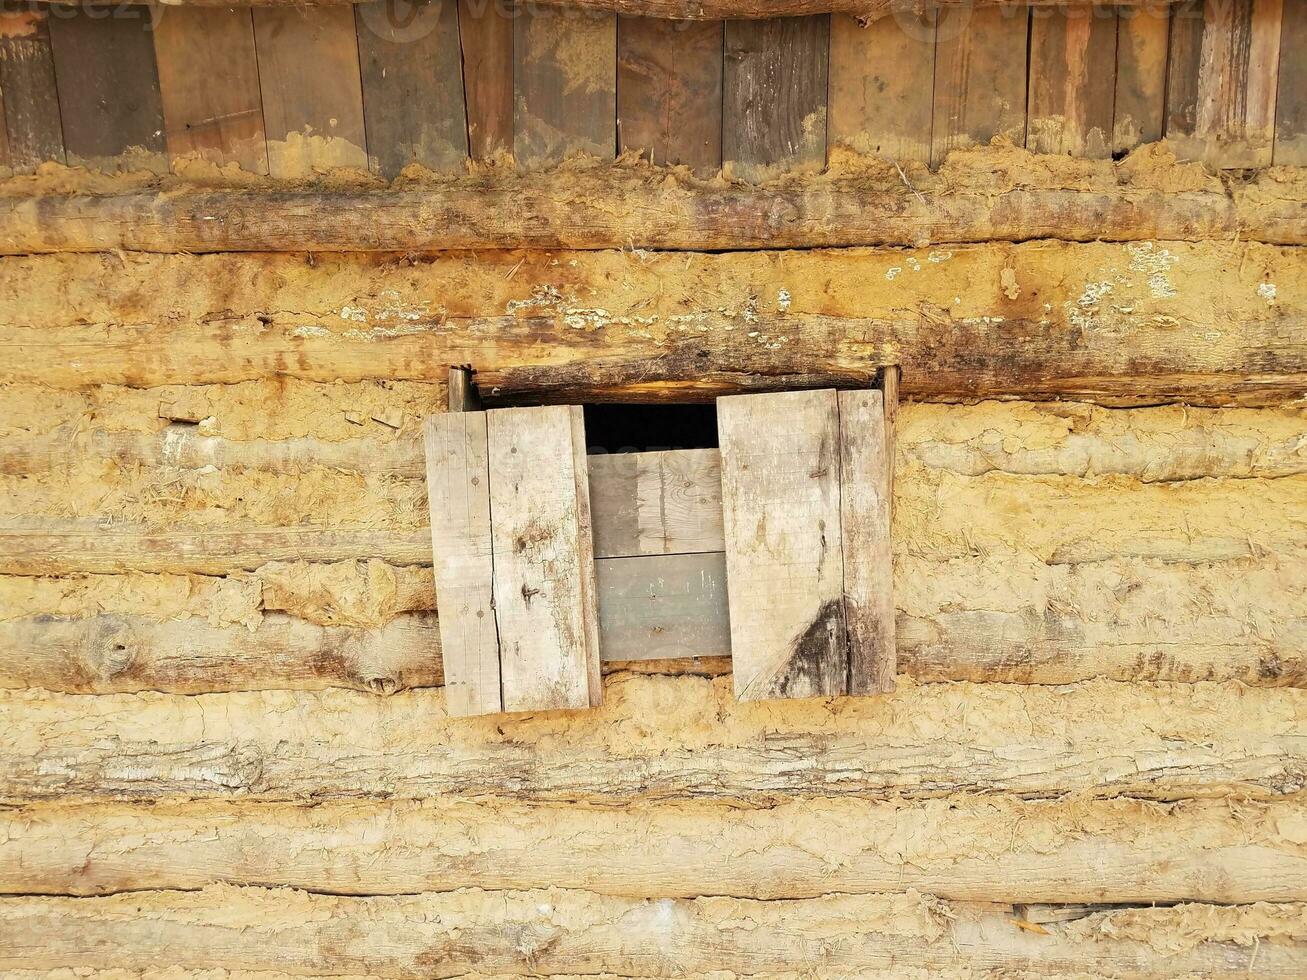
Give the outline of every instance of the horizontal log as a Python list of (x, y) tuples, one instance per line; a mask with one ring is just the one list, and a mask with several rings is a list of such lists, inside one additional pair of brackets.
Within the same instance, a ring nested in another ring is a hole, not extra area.
[[(900, 673), (918, 680), (1064, 684), (1101, 677), (1125, 682), (1238, 680), (1256, 686), (1307, 686), (1307, 559), (1256, 559), (1203, 566), (1122, 560), (1053, 567), (1019, 556), (938, 563), (901, 555), (895, 572)], [(150, 690), (181, 694), (249, 690), (314, 690), (339, 686), (382, 693), (443, 683), (438, 629), (430, 612), (395, 614), (393, 579), (379, 572), (377, 597), (356, 595), (366, 580), (354, 574), (340, 579), (341, 600), (311, 583), (323, 569), (308, 567), (266, 577), (291, 592), (313, 596), (318, 609), (279, 599), (277, 589), (264, 582), (264, 606), (290, 605), (304, 615), (363, 623), (377, 628), (313, 625), (295, 617), (266, 613), (223, 626), (195, 617), (157, 621), (169, 614), (152, 608), (160, 593), (139, 576), (127, 578), (120, 591), (136, 590), (141, 596), (136, 614), (114, 612), (80, 618), (40, 614), (0, 621), (0, 686), (98, 694)], [(654, 669), (662, 672), (717, 673), (730, 668), (726, 597), (710, 586), (722, 575), (720, 554), (599, 560), (600, 651), (608, 670)], [(401, 605), (434, 607), (429, 589), (406, 599)], [(118, 590), (108, 587), (96, 593), (104, 601)], [(643, 661), (668, 661), (646, 668)]]
[(729, 678), (616, 675), (606, 678), (603, 707), (581, 713), (551, 712), (477, 719), (448, 719), (439, 691), (402, 692), (386, 699), (352, 691), (260, 692), (187, 696), (144, 694), (86, 696), (35, 691), (0, 691), (0, 802), (79, 799), (422, 797), (497, 795), (522, 799), (610, 802), (690, 796), (762, 802), (802, 795), (924, 798), (970, 791), (1042, 796), (1089, 793), (1122, 794), (1165, 800), (1238, 794), (1247, 798), (1272, 798), (1299, 792), (1307, 767), (1307, 691), (1222, 684), (1143, 685), (1096, 681), (1061, 688), (966, 684), (920, 685), (903, 678), (894, 696), (749, 705), (733, 700)]
[(983, 969), (1007, 975), (1030, 969), (1042, 976), (1068, 973), (1139, 978), (1184, 975), (1298, 978), (1307, 970), (1307, 945), (1300, 928), (1307, 911), (1301, 903), (1110, 909), (1032, 928), (1011, 906), (949, 904), (921, 894), (848, 896), (769, 902), (729, 898), (647, 900), (606, 897), (578, 890), (482, 891), (370, 898), (317, 895), (281, 889), (213, 887), (197, 892), (148, 892), (100, 898), (0, 898), (0, 968), (136, 968), (164, 963), (190, 969), (269, 970), (322, 975), (369, 973), (387, 977), (441, 977), (498, 972), (534, 976), (558, 973), (677, 976), (711, 969), (746, 974), (799, 970), (846, 976), (870, 970), (952, 975)]
[[(927, 403), (902, 403), (896, 419), (896, 444), (902, 456), (930, 467), (972, 476), (993, 471), (1031, 475), (1126, 475), (1148, 483), (1226, 477), (1275, 477), (1307, 473), (1307, 416), (1302, 409), (1207, 409), (1181, 405), (1109, 411), (1089, 404), (984, 402), (943, 406)], [(16, 435), (0, 442), (0, 474), (35, 474), (68, 467), (92, 457), (113, 460), (121, 466), (246, 469), (292, 474), (313, 466), (359, 473), (386, 473), (409, 480), (425, 478), (421, 444), (415, 432), (404, 431), (395, 437), (235, 439), (204, 433), (196, 424), (169, 424), (153, 431), (85, 429), (82, 415), (103, 408), (75, 405), (76, 418), (37, 435)], [(620, 453), (590, 458), (591, 473), (645, 466)], [(22, 385), (0, 390), (0, 407), (17, 409), (33, 394)], [(657, 485), (670, 484), (678, 474), (658, 472)], [(693, 540), (676, 539), (680, 550), (697, 550)], [(592, 480), (592, 497), (605, 488)]]
[(457, 249), (524, 248), (715, 250), (834, 247), (1057, 239), (1078, 241), (1237, 240), (1287, 244), (1307, 244), (1301, 177), (1288, 168), (1249, 183), (1223, 183), (1154, 149), (1121, 163), (1089, 164), (1007, 148), (986, 148), (954, 155), (937, 176), (917, 167), (905, 173), (886, 163), (865, 163), (852, 173), (792, 176), (759, 186), (696, 179), (684, 172), (643, 165), (568, 166), (549, 173), (521, 173), (500, 169), (461, 178), (383, 188), (204, 187), (169, 181), (154, 189), (134, 181), (117, 190), (112, 183), (62, 194), (27, 192), (23, 180), (12, 181), (0, 198), (0, 254), (102, 251), (205, 252), (254, 251), (423, 251)]
[(1282, 829), (1303, 821), (1302, 800), (1232, 807), (1224, 800), (1163, 805), (1132, 800), (1026, 801), (1004, 796), (953, 796), (918, 802), (816, 799), (757, 809), (687, 801), (603, 809), (490, 801), (440, 801), (427, 804), (334, 802), (314, 805), (249, 803), (41, 805), (0, 813), (0, 894), (92, 895), (254, 883), (346, 895), (410, 894), (471, 888), (512, 889), (571, 887), (631, 898), (689, 898), (711, 894), (770, 900), (917, 890), (949, 900), (1024, 904), (1300, 901), (1307, 897), (1307, 857)]

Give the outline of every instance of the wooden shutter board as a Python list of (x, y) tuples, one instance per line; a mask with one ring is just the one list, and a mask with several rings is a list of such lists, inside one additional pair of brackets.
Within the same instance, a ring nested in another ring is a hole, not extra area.
[(1272, 162), (1277, 165), (1307, 166), (1307, 0), (1284, 0), (1280, 55), (1279, 84), (1276, 107), (1275, 142)]
[(66, 162), (63, 133), (49, 33), (48, 11), (43, 9), (0, 10), (0, 96), (3, 100), (4, 125), (8, 143), (9, 165), (19, 172), (30, 171), (44, 161)]
[(167, 171), (163, 112), (148, 7), (129, 7), (114, 11), (112, 18), (88, 9), (65, 10), (49, 21), (57, 93), (68, 163), (105, 171), (125, 167)]
[(827, 390), (732, 396), (718, 399), (719, 442), (721, 455), (723, 523), (726, 546), (735, 692), (739, 700), (836, 695), (846, 693), (848, 662), (843, 597), (843, 559), (840, 533), (839, 432), (836, 392)]
[(492, 546), (489, 469), (486, 414), (477, 412), (448, 412), (426, 418), (423, 431), (439, 628), (444, 665), (448, 711), (458, 717), (503, 711), (498, 630), (493, 594), (494, 566)]
[(676, 554), (595, 560), (598, 589), (598, 616), (601, 655), (604, 662), (705, 657), (730, 657), (731, 649), (725, 554), (721, 551), (699, 554)]
[(196, 153), (221, 165), (232, 161), (252, 173), (268, 173), (267, 148), (251, 10), (246, 8), (180, 7), (173, 9), (155, 8), (154, 45), (158, 65), (168, 157), (175, 158)]
[(391, 180), (410, 162), (443, 172), (461, 171), (468, 154), (468, 134), (459, 37), (457, 0), (427, 0), (402, 10), (412, 16), (397, 16), (393, 0), (376, 0), (354, 6), (361, 70), (365, 131), (372, 170)]
[(820, 169), (826, 161), (830, 16), (825, 14), (813, 16), (726, 22), (723, 74), (723, 160), (731, 166), (735, 175), (750, 181), (760, 181), (778, 171)]
[(892, 692), (895, 688), (896, 659), (890, 514), (892, 495), (892, 441), (888, 436), (886, 401), (882, 390), (840, 391), (838, 397), (840, 456), (840, 502), (844, 616), (847, 633), (848, 665), (847, 694), (864, 695)]
[(582, 414), (579, 406), (553, 406), (541, 408), (493, 410), (487, 413), (495, 609), (499, 628), (501, 677), (504, 711), (580, 708), (598, 705), (601, 695), (592, 536), (586, 477)]
[(345, 167), (367, 168), (367, 159), (360, 70), (354, 14), (350, 7), (318, 7), (299, 9), (260, 7), (253, 10), (262, 100), (268, 141), (269, 171), (275, 177), (304, 177), (316, 171)]
[(862, 26), (850, 15), (831, 15), (829, 143), (844, 144), (857, 151), (902, 163), (929, 162), (933, 108), (933, 81), (935, 61), (935, 12), (916, 14), (903, 11)]
[(673, 20), (622, 16), (618, 22), (618, 130), (620, 151), (636, 150), (658, 165), (684, 164), (702, 177), (714, 174), (721, 167), (723, 22)]
[(720, 453), (714, 449), (596, 455), (589, 458), (590, 494), (594, 513), (596, 558), (622, 557), (720, 551), (723, 547), (720, 471)]

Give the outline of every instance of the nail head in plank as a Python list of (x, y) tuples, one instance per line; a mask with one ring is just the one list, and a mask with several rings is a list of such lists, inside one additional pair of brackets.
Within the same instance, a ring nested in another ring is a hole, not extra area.
[(1062, 8), (1032, 7), (1030, 28), (1029, 111), (1027, 147), (1034, 152), (1106, 159), (1111, 154), (1117, 47), (1116, 8), (1099, 5), (1086, 5)]
[[(68, 163), (109, 171), (127, 165), (134, 169), (167, 170), (163, 114), (148, 6), (114, 8), (111, 15), (92, 9), (62, 10), (49, 21), (58, 97)], [(125, 159), (128, 149), (138, 151)]]
[(274, 177), (310, 176), (314, 171), (344, 167), (367, 168), (359, 57), (353, 10), (349, 7), (317, 7), (300, 9), (259, 7), (253, 10), (258, 62), (268, 146), (269, 170)]
[(0, 11), (0, 95), (3, 99), (3, 114), (9, 149), (10, 165), (16, 171), (29, 171), (46, 161), (66, 162), (62, 127), (48, 24), (49, 11), (42, 9), (14, 9)]
[(1128, 151), (1144, 143), (1154, 142), (1162, 138), (1164, 123), (1167, 55), (1169, 32), (1169, 3), (1154, 2), (1135, 6), (1117, 8), (1117, 55), (1113, 117), (1113, 151)]
[(456, 411), (427, 417), (423, 431), (439, 628), (443, 653), (448, 710), (455, 717), (502, 712), (499, 642), (493, 594), (493, 570), (487, 420), (485, 413)]
[(622, 661), (731, 656), (725, 556), (721, 551), (701, 554), (673, 554), (596, 560), (601, 655), (604, 661)]
[(407, 164), (416, 163), (432, 170), (450, 172), (461, 170), (468, 155), (467, 129), (458, 28), (457, 0), (431, 0), (401, 4), (396, 0), (377, 0), (355, 6), (361, 70), (366, 135), (372, 169), (387, 179), (396, 177)]
[(1029, 20), (1026, 6), (1014, 5), (997, 8), (952, 8), (939, 12), (932, 135), (932, 166), (938, 166), (951, 150), (977, 144), (988, 144), (997, 135), (1023, 146), (1026, 126), (1026, 54)]
[(469, 149), (474, 160), (489, 160), (498, 153), (511, 151), (513, 146), (513, 18), (505, 4), (480, 0), (459, 0), (458, 24), (461, 44)]
[(1274, 163), (1278, 165), (1307, 166), (1307, 0), (1284, 0), (1275, 132)]
[(897, 668), (891, 537), (892, 451), (884, 394), (879, 390), (838, 392), (840, 439), (840, 498), (845, 617), (848, 641), (848, 692), (852, 695), (864, 695), (894, 691)]
[(823, 14), (805, 17), (727, 21), (725, 28), (723, 79), (723, 160), (732, 165), (735, 174), (748, 181), (760, 181), (776, 171), (821, 169), (826, 159), (830, 16)]
[(514, 27), (514, 153), (519, 166), (538, 167), (556, 163), (577, 151), (604, 159), (614, 158), (616, 142), (616, 15), (529, 6), (517, 11)]
[(579, 406), (551, 406), (538, 408), (494, 410), (487, 412), (496, 616), (499, 627), (503, 711), (581, 708), (597, 705), (601, 697), (595, 579), (582, 414)]
[(595, 525), (595, 553), (597, 558), (721, 551), (723, 546), (720, 487), (720, 453), (715, 449), (596, 455), (589, 457), (590, 489)]
[(721, 166), (723, 22), (673, 20), (622, 16), (618, 24), (618, 123), (620, 151), (637, 150), (658, 165), (684, 164), (702, 176), (714, 174)]
[(832, 15), (830, 66), (830, 142), (844, 144), (858, 152), (904, 163), (929, 161), (933, 104), (933, 79), (935, 56), (935, 14), (932, 10), (917, 14), (904, 10), (862, 27), (853, 15)]
[(154, 42), (158, 65), (168, 154), (172, 159), (194, 153), (221, 165), (233, 161), (251, 172), (267, 174), (267, 149), (251, 10), (244, 8), (184, 7), (169, 9), (155, 7)]
[(717, 400), (724, 525), (735, 693), (740, 700), (840, 695), (847, 690), (847, 659), (841, 534), (839, 425), (835, 390), (819, 390), (722, 397)]

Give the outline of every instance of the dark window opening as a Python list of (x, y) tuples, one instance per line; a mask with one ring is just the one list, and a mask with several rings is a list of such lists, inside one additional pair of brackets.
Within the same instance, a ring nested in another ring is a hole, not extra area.
[(716, 403), (659, 405), (603, 403), (583, 405), (588, 454), (639, 452), (713, 448), (718, 448)]

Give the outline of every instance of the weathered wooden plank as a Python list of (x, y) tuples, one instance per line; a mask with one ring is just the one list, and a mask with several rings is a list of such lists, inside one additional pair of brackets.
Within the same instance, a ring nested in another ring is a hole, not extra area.
[[(839, 176), (782, 186), (688, 183), (669, 173), (658, 177), (626, 168), (590, 171), (573, 169), (553, 175), (497, 173), (428, 187), (388, 191), (207, 189), (84, 194), (13, 195), (0, 198), (0, 254), (132, 250), (160, 252), (271, 251), (418, 251), (492, 248), (649, 248), (700, 250), (948, 243), (1050, 239), (1066, 241), (1156, 241), (1238, 240), (1291, 244), (1307, 244), (1307, 209), (1295, 186), (1265, 176), (1231, 188), (1182, 170), (1149, 173), (1148, 181), (1133, 182), (1127, 165), (1102, 161), (1076, 181), (1045, 177), (1052, 158), (1027, 157), (1019, 151), (988, 151), (974, 158), (988, 173), (913, 174), (910, 188), (896, 172), (884, 183), (867, 177)], [(996, 183), (994, 173), (1021, 172), (1034, 163), (1032, 176)], [(1165, 190), (1170, 175), (1194, 190)]]
[(614, 158), (616, 145), (616, 93), (617, 25), (615, 16), (581, 14), (550, 9), (526, 8), (514, 13), (514, 155), (518, 164), (531, 169), (558, 162), (573, 153), (584, 153), (604, 159)]
[(194, 154), (222, 165), (232, 161), (255, 173), (268, 173), (267, 149), (252, 14), (248, 9), (229, 8), (165, 10), (156, 7), (153, 33), (155, 52), (158, 63), (168, 155), (173, 158)]
[(458, 0), (458, 23), (462, 58), (469, 150), (474, 159), (487, 160), (502, 152), (511, 152), (513, 148), (514, 95), (513, 91), (514, 39), (513, 19), (501, 4), (472, 0)]
[(450, 367), (448, 377), (447, 410), (451, 412), (465, 412), (480, 411), (482, 408), (480, 396), (472, 380), (472, 371), (467, 368)]
[(593, 707), (600, 703), (593, 547), (580, 407), (556, 407), (496, 410), (487, 413), (495, 611), (499, 637), (503, 711)]
[(1195, 133), (1197, 123), (1200, 65), (1203, 45), (1204, 0), (1181, 0), (1170, 9), (1167, 66), (1167, 79), (1165, 89), (1165, 136), (1173, 141)]
[(892, 412), (886, 410), (886, 396), (879, 390), (838, 392), (840, 463), (840, 514), (843, 569), (843, 602), (848, 658), (847, 693), (853, 695), (879, 694), (894, 690), (897, 665), (895, 638), (894, 570), (891, 543), (891, 512), (893, 484)]
[(358, 46), (353, 11), (347, 7), (296, 9), (283, 7), (255, 9), (254, 22), (270, 172), (275, 177), (305, 177), (318, 170), (345, 167), (367, 168), (365, 131)]
[[(1183, 20), (1188, 22), (1173, 30), (1171, 84), (1168, 90), (1168, 138), (1182, 155), (1220, 167), (1239, 168), (1269, 165), (1272, 158), (1283, 0), (1214, 0), (1203, 5), (1201, 28), (1196, 23), (1196, 9), (1181, 7), (1173, 15), (1173, 24)], [(1195, 64), (1193, 54), (1197, 44), (1198, 56)]]
[(722, 501), (735, 691), (740, 700), (847, 694), (848, 653), (845, 624), (841, 527), (839, 425), (836, 392), (824, 390), (729, 397), (718, 399), (719, 444), (721, 448)]
[(827, 96), (830, 43), (830, 17), (822, 16), (727, 22), (724, 39), (722, 155), (736, 175), (754, 183), (780, 171), (820, 169), (826, 160)]
[(10, 166), (18, 172), (29, 171), (45, 161), (66, 162), (62, 128), (48, 25), (48, 14), (44, 9), (0, 9), (0, 87)]
[(603, 661), (628, 661), (729, 656), (731, 652), (725, 557), (722, 552), (702, 554), (675, 554), (597, 560), (599, 641)]
[(934, 80), (931, 166), (938, 167), (952, 150), (976, 144), (987, 144), (996, 136), (1020, 145), (1024, 145), (1027, 121), (1026, 100), (1027, 71), (1024, 54), (1027, 48), (1029, 19), (1027, 7), (1017, 5), (939, 14)]
[(1110, 156), (1113, 150), (1114, 101), (1117, 71), (1117, 25), (1115, 8), (1096, 4), (1077, 8), (1033, 9), (1031, 15), (1029, 94), (1027, 147), (1036, 152), (1101, 158)]
[(415, 4), (394, 0), (376, 0), (355, 6), (366, 136), (372, 170), (387, 178), (393, 178), (410, 162), (435, 170), (451, 172), (461, 170), (468, 156), (468, 129), (459, 38), (457, 0), (428, 0)]
[(490, 486), (486, 414), (478, 412), (451, 412), (428, 417), (423, 425), (434, 566), (448, 704), (451, 715), (460, 716), (495, 713), (504, 709), (501, 689), (500, 644), (494, 595), (495, 562), (492, 547)]
[(1307, 3), (1302, 0), (1283, 0), (1283, 8), (1273, 161), (1276, 165), (1307, 166), (1307, 56)]
[(590, 491), (595, 527), (595, 553), (597, 558), (721, 551), (723, 546), (720, 486), (720, 457), (717, 449), (596, 455), (589, 457)]
[[(163, 112), (148, 7), (119, 7), (110, 18), (85, 9), (63, 11), (49, 21), (59, 107), (68, 162), (98, 169), (114, 169), (120, 166), (166, 170)], [(128, 160), (120, 159), (131, 150), (137, 150)]]
[(722, 164), (722, 105), (723, 27), (722, 23), (624, 17), (619, 19), (617, 97), (619, 151), (638, 150), (656, 164), (682, 164), (705, 176), (715, 173)]
[(1133, 7), (1117, 7), (1116, 74), (1114, 96), (1113, 151), (1119, 153), (1162, 138), (1165, 120), (1167, 60), (1170, 4), (1156, 3)]
[(930, 156), (935, 50), (935, 12), (929, 10), (918, 15), (907, 13), (863, 26), (851, 16), (832, 16), (831, 23), (829, 136), (831, 144), (842, 143), (860, 152), (900, 162), (928, 163)]
[[(915, 802), (822, 798), (783, 802), (768, 808), (742, 808), (691, 799), (601, 809), (493, 800), (416, 803), (336, 800), (299, 804), (227, 802), (26, 806), (0, 814), (0, 893), (90, 895), (154, 889), (193, 890), (212, 884), (258, 882), (332, 894), (387, 895), (477, 887), (501, 889), (583, 886), (598, 894), (674, 898), (709, 894), (768, 899), (917, 891), (953, 901), (1036, 903), (1286, 902), (1307, 899), (1307, 858), (1283, 830), (1304, 817), (1301, 800), (1235, 807), (1224, 800), (1195, 800), (1164, 807), (1129, 799), (1040, 800), (963, 794)], [(904, 841), (904, 851), (887, 852), (873, 841)], [(86, 865), (87, 844), (94, 844), (95, 861)]]

